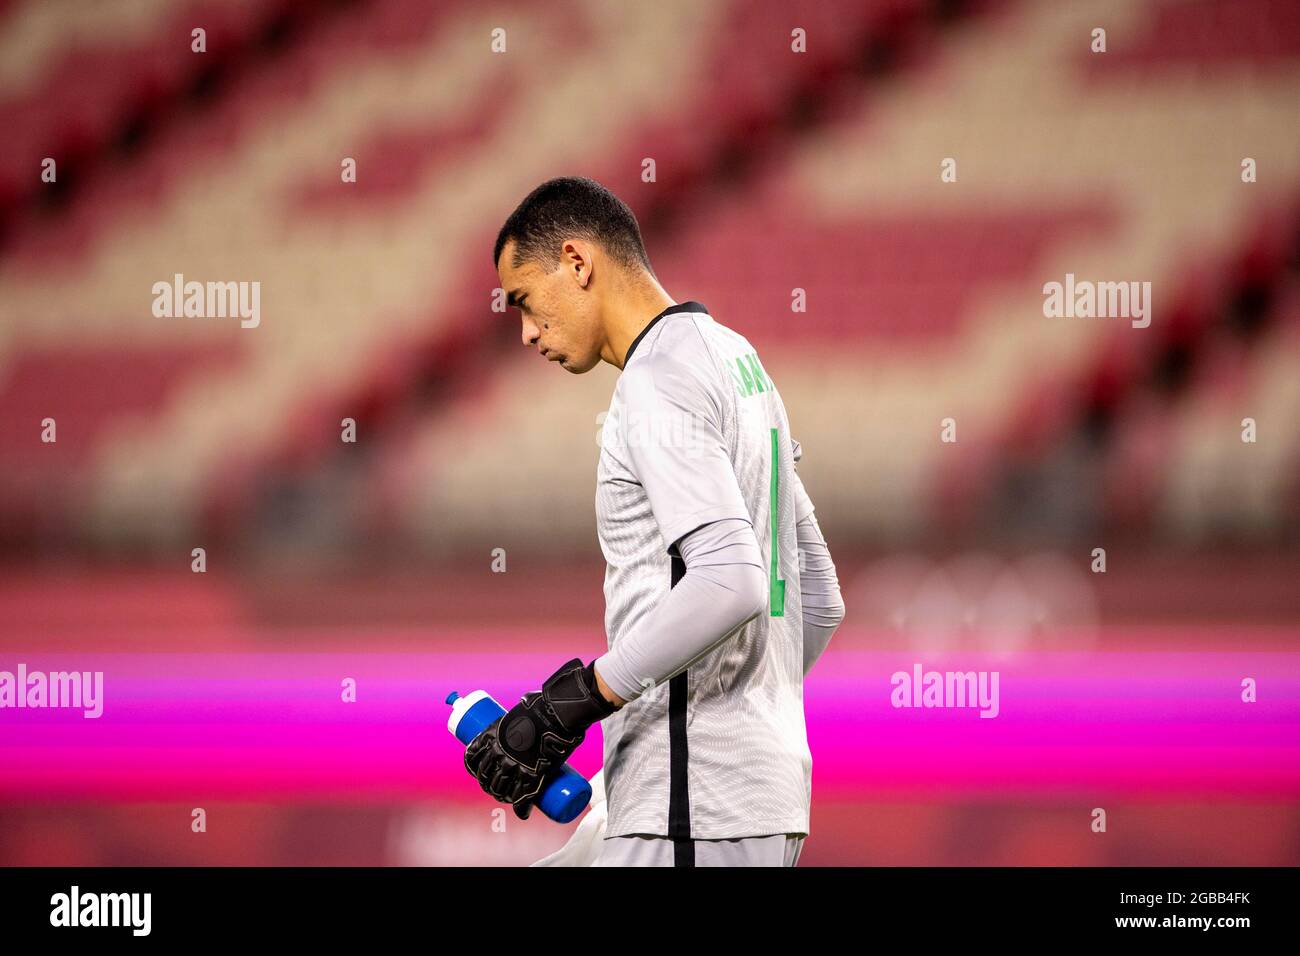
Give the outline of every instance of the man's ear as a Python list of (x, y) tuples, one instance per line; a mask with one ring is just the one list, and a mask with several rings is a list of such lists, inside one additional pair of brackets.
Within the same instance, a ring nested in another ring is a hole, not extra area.
[(576, 280), (580, 287), (585, 288), (590, 284), (594, 267), (595, 250), (591, 243), (577, 238), (564, 241), (562, 245), (561, 264), (567, 274)]

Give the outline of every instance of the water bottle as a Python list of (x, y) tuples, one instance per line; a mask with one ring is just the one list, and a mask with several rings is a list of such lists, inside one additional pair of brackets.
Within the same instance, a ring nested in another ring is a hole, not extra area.
[[(543, 788), (534, 805), (547, 817), (561, 824), (571, 822), (587, 807), (592, 795), (592, 788), (585, 778), (566, 763)], [(463, 698), (454, 690), (444, 701), (452, 707), (447, 729), (466, 747), (480, 733), (507, 712), (484, 690), (476, 690)]]

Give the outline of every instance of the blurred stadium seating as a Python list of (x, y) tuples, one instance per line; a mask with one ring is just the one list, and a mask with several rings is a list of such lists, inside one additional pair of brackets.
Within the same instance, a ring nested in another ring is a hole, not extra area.
[[(1070, 556), (1060, 624), (1087, 628), (1089, 645), (1118, 652), (1178, 644), (1182, 626), (1200, 649), (1286, 651), (1300, 634), (1300, 5), (1284, 0), (1098, 0), (1073, 4), (1003, 0), (693, 0), (470, 3), (466, 0), (9, 1), (0, 17), (0, 651), (186, 652), (339, 651), (364, 638), (370, 651), (452, 651), (493, 628), (558, 661), (604, 644), (593, 500), (598, 427), (617, 373), (606, 365), (572, 380), (519, 348), (517, 315), (495, 311), (491, 243), (502, 220), (531, 187), (554, 174), (590, 174), (624, 197), (640, 217), (659, 281), (752, 338), (783, 397), (806, 455), (800, 467), (841, 572), (849, 614), (835, 649), (878, 649), (901, 639), (895, 616), (934, 568), (976, 553), (1007, 565), (1031, 551)], [(976, 795), (940, 782), (916, 800), (867, 780), (816, 804), (806, 863), (1293, 863), (1300, 859), (1295, 775), (1259, 791), (1122, 792), (1149, 843), (1110, 851), (1073, 834), (1056, 788)], [(86, 792), (0, 787), (0, 862), (435, 862), (528, 860), (552, 849), (545, 836), (504, 851), (463, 834), (475, 792), (445, 800), (418, 775), (377, 792), (344, 783), (300, 807), (295, 790), (230, 790), (235, 828), (201, 851), (158, 833), (175, 791), (94, 807)], [(153, 317), (150, 287), (174, 276), (262, 282), (262, 323)], [(1153, 283), (1154, 321), (1044, 318), (1042, 285), (1065, 276)], [(1093, 547), (1111, 553), (1107, 576), (1086, 574)], [(1289, 723), (1276, 754), (1294, 761), (1300, 737)], [(208, 575), (189, 573), (192, 547), (208, 549)], [(807, 30), (808, 55), (790, 55), (792, 28)], [(489, 573), (494, 547), (509, 554), (509, 575)], [(1088, 50), (1096, 26), (1107, 28), (1107, 53)], [(340, 442), (341, 419), (355, 419), (358, 442)], [(57, 421), (58, 443), (39, 441), (44, 418)], [(193, 28), (206, 29), (207, 53), (190, 52)], [(943, 419), (956, 421), (957, 443), (938, 440)], [(339, 181), (344, 158), (356, 160), (357, 182)], [(1241, 441), (1243, 418), (1256, 420), (1258, 442)], [(506, 29), (507, 53), (490, 52), (496, 27)], [(57, 161), (57, 182), (40, 181), (44, 158)], [(1245, 157), (1257, 163), (1258, 182), (1241, 181)], [(898, 573), (899, 553), (924, 563)]]

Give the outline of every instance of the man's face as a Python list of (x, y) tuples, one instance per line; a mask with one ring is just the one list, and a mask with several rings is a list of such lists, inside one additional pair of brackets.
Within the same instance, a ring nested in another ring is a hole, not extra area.
[(601, 339), (593, 297), (584, 286), (580, 270), (566, 253), (552, 272), (547, 272), (541, 263), (527, 260), (517, 267), (513, 265), (514, 240), (504, 246), (498, 264), (498, 274), (510, 304), (519, 308), (522, 320), (522, 340), (525, 346), (535, 347), (545, 359), (557, 362), (568, 371), (578, 374), (588, 371), (600, 361)]

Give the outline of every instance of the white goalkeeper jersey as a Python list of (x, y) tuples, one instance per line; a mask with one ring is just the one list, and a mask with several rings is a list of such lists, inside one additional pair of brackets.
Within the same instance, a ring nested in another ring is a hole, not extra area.
[(808, 834), (812, 765), (803, 710), (802, 629), (796, 523), (812, 507), (806, 496), (795, 494), (794, 464), (801, 451), (791, 437), (785, 407), (755, 350), (743, 336), (715, 321), (697, 301), (666, 308), (632, 343), (603, 425), (596, 497), (598, 537), (608, 565), (605, 580), (607, 638), (611, 648), (655, 607), (686, 570), (674, 544), (693, 529), (721, 519), (740, 518), (751, 522), (769, 573), (769, 606), (680, 673), (650, 689), (602, 722), (609, 837), (644, 833), (681, 839), (724, 839), (781, 833)]

